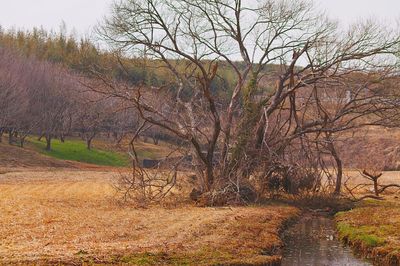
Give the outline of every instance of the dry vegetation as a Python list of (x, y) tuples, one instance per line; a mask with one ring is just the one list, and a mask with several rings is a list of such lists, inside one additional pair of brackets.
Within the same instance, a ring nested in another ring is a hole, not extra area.
[(279, 260), (278, 251), (282, 244), (279, 235), (279, 230), (286, 220), (298, 213), (294, 208), (281, 206), (228, 208), (201, 208), (186, 206), (171, 208), (154, 207), (147, 209), (134, 209), (128, 206), (119, 206), (113, 199), (112, 179), (118, 174), (108, 172), (73, 170), (63, 170), (25, 171), (4, 173), (0, 177), (0, 263), (26, 262), (30, 263), (94, 261), (111, 263), (124, 262), (135, 264), (173, 263), (202, 264), (207, 265), (222, 262), (249, 262), (262, 263)]

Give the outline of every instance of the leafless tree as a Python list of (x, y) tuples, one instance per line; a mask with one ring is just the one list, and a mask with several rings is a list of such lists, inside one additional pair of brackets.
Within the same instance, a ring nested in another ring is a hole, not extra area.
[(7, 131), (9, 136), (9, 145), (18, 142), (21, 147), (22, 147), (27, 136), (31, 133), (35, 126), (34, 120), (28, 115), (30, 102), (28, 97), (29, 83), (28, 76), (32, 73), (34, 61), (29, 59), (25, 59), (17, 53), (4, 49), (0, 49), (0, 131), (0, 139), (4, 132)]
[[(188, 144), (194, 157), (202, 192), (224, 191), (231, 186), (238, 195), (251, 176), (262, 180), (279, 169), (293, 164), (291, 151), (304, 149), (321, 141), (326, 141), (328, 136), (365, 125), (382, 122), (383, 117), (374, 115), (386, 111), (383, 81), (393, 74), (394, 54), (398, 52), (400, 37), (398, 32), (370, 20), (354, 25), (344, 32), (337, 25), (315, 9), (311, 1), (288, 1), (194, 0), (126, 0), (116, 2), (109, 17), (98, 30), (99, 35), (122, 54), (136, 56), (144, 55), (149, 59), (157, 61), (172, 74), (172, 82), (158, 88), (149, 88), (144, 86), (132, 87), (119, 84), (102, 75), (97, 75), (103, 86), (93, 87), (98, 92), (121, 99), (135, 107), (143, 120), (152, 125), (163, 128)], [(235, 85), (227, 102), (219, 98), (211, 89), (212, 82), (219, 78), (219, 66), (223, 62), (235, 75)], [(314, 158), (310, 162), (319, 161)]]
[(45, 62), (41, 62), (36, 65), (36, 71), (32, 78), (33, 83), (30, 89), (29, 99), (31, 100), (31, 115), (37, 119), (39, 134), (44, 136), (46, 140), (46, 150), (51, 150), (51, 142), (54, 137), (60, 136), (63, 131), (63, 125), (68, 116), (72, 98), (68, 96), (73, 90), (77, 83), (68, 73), (64, 68)]
[(77, 110), (74, 111), (75, 116), (74, 123), (75, 121), (74, 130), (80, 133), (83, 140), (85, 140), (88, 151), (92, 149), (92, 142), (96, 135), (100, 133), (105, 130), (105, 125), (107, 120), (111, 115), (112, 111), (106, 103), (95, 94), (93, 92), (85, 90), (84, 88), (79, 88), (81, 89), (76, 90), (76, 94), (74, 98), (77, 104)]
[[(376, 151), (372, 153), (376, 156), (370, 156), (366, 153), (364, 156), (360, 154), (360, 159), (358, 163), (359, 173), (364, 179), (369, 181), (370, 183), (362, 183), (358, 184), (351, 189), (349, 185), (346, 190), (351, 192), (364, 187), (370, 187), (372, 183), (373, 189), (372, 190), (375, 198), (379, 198), (384, 191), (389, 188), (400, 188), (400, 184), (380, 184), (380, 178), (383, 176), (384, 170), (388, 165), (391, 158), (386, 157), (378, 152), (380, 151)], [(353, 196), (354, 198), (354, 193), (351, 193)]]
[(13, 130), (11, 125), (13, 120), (13, 116), (17, 109), (17, 103), (18, 95), (20, 92), (18, 89), (18, 85), (10, 70), (17, 65), (13, 61), (13, 54), (8, 51), (4, 49), (0, 49), (0, 143), (2, 138), (3, 133), (7, 131), (10, 133), (9, 139), (12, 143)]

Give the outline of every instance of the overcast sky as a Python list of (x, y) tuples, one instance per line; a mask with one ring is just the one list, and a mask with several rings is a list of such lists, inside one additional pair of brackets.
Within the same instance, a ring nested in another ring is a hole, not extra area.
[[(109, 6), (113, 0), (0, 0), (0, 25), (6, 28), (11, 27), (29, 29), (35, 26), (38, 27), (42, 26), (47, 29), (53, 29), (58, 30), (62, 20), (65, 21), (70, 31), (73, 27), (78, 34), (85, 34), (90, 32), (90, 28), (98, 22), (107, 12)], [(337, 19), (345, 25), (363, 17), (375, 17), (382, 20), (393, 20), (400, 17), (400, 0), (316, 0), (316, 2), (321, 9), (325, 9), (331, 17)]]

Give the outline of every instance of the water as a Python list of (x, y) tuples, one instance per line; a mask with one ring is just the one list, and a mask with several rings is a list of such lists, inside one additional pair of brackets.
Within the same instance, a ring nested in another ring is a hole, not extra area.
[(290, 266), (294, 265), (298, 266), (306, 266), (310, 265), (315, 266), (356, 266), (373, 265), (354, 256), (350, 248), (345, 246), (337, 239), (335, 227), (335, 223), (332, 218), (311, 214), (304, 217), (292, 228), (288, 231), (288, 240), (284, 252), (282, 264), (284, 266)]

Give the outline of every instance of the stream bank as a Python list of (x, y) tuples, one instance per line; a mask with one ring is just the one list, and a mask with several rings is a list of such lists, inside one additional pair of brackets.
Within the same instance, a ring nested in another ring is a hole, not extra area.
[(360, 202), (351, 210), (337, 213), (335, 217), (340, 238), (359, 254), (372, 260), (375, 265), (396, 266), (400, 265), (400, 203), (397, 196), (388, 196), (385, 201), (367, 200)]

